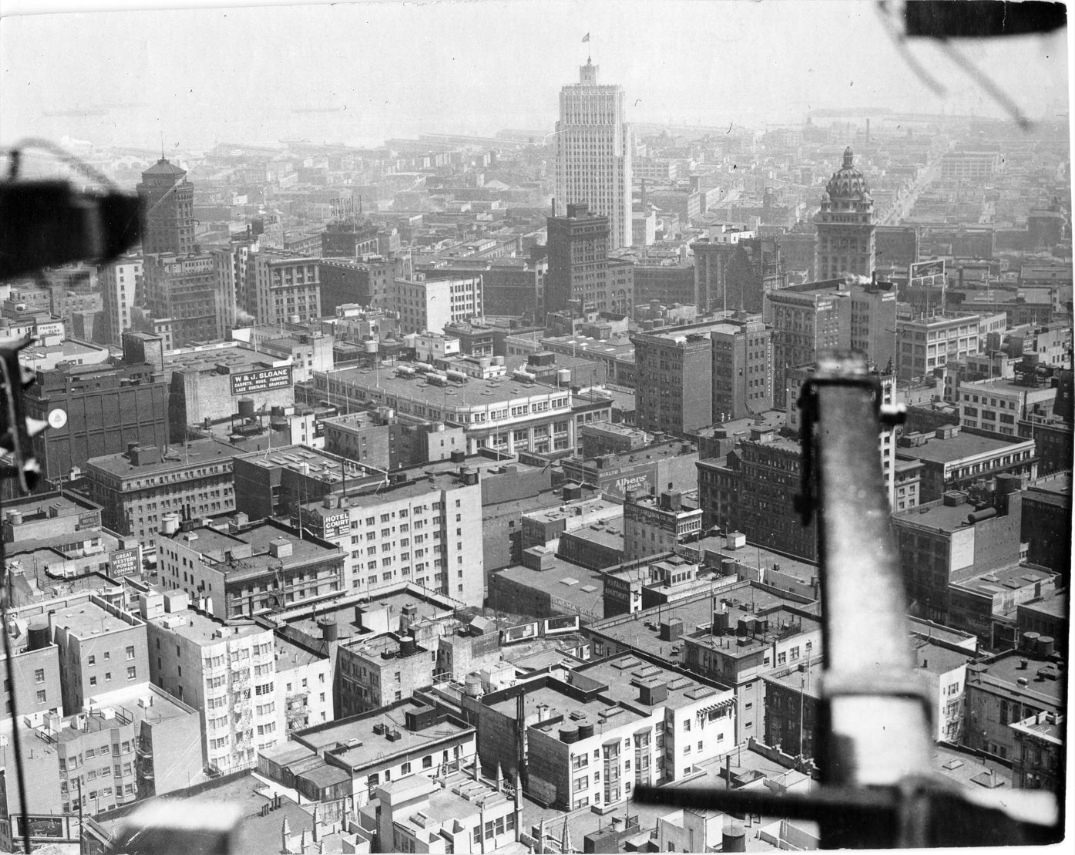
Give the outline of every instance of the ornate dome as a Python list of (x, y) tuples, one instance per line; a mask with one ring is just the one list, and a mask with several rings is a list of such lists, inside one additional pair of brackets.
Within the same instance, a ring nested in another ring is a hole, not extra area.
[(826, 196), (833, 201), (847, 202), (852, 201), (872, 201), (867, 183), (862, 173), (853, 166), (854, 155), (851, 148), (847, 147), (844, 152), (843, 159), (843, 164), (840, 170), (833, 174), (826, 187)]

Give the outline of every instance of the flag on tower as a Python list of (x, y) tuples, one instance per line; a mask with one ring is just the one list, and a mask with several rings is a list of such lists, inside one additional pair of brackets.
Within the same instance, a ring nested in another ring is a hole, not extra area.
[(582, 42), (587, 44), (590, 40), (590, 34), (589, 32), (583, 37)]

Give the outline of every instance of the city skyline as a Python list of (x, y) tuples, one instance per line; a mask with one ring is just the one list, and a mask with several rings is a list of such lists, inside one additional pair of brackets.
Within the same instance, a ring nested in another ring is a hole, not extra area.
[[(163, 9), (5, 16), (0, 29), (5, 58), (0, 84), (4, 141), (31, 135), (151, 148), (196, 149), (226, 141), (271, 142), (293, 138), (364, 145), (427, 132), (491, 134), (507, 127), (553, 132), (559, 88), (572, 82), (589, 55), (600, 68), (603, 81), (624, 87), (627, 122), (637, 125), (797, 124), (812, 110), (843, 109), (1004, 116), (1002, 107), (935, 45), (909, 42), (907, 52), (948, 90), (936, 96), (900, 54), (872, 4), (743, 2), (598, 3), (479, 0), (438, 4), (379, 2), (353, 4)], [(1066, 100), (1068, 85), (1066, 32), (1049, 35), (957, 43), (958, 47), (1033, 119), (1053, 115)]]

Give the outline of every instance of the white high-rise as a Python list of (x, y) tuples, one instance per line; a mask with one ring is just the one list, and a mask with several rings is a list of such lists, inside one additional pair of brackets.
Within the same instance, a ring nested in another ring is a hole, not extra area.
[(624, 92), (619, 85), (597, 85), (597, 68), (588, 60), (580, 69), (580, 83), (563, 87), (560, 96), (560, 118), (556, 130), (556, 193), (554, 214), (562, 217), (568, 204), (586, 203), (592, 213), (608, 216), (610, 223), (609, 249), (614, 249), (632, 245), (632, 143), (629, 126), (624, 121)]

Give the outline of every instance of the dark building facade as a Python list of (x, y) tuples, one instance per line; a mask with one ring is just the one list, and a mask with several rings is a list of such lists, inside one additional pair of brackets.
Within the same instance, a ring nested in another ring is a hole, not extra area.
[(609, 222), (607, 217), (590, 214), (586, 204), (568, 204), (566, 217), (548, 217), (547, 225), (548, 268), (545, 291), (545, 313), (567, 310), (572, 300), (581, 300), (584, 306), (600, 311), (609, 310), (607, 288), (607, 258), (609, 246)]
[(68, 477), (73, 467), (83, 468), (90, 458), (126, 451), (129, 443), (162, 446), (168, 441), (168, 388), (161, 375), (148, 365), (129, 365), (124, 367), (101, 366), (71, 366), (38, 373), (37, 383), (26, 392), (25, 404), (28, 417), (49, 421), (53, 425), (65, 418), (59, 427), (52, 427), (33, 438), (34, 453), (41, 464), (43, 477), (50, 481)]
[(186, 172), (162, 157), (156, 164), (142, 173), (142, 181), (137, 187), (137, 192), (143, 203), (145, 212), (145, 232), (142, 245), (144, 254), (169, 253), (183, 255), (194, 251), (193, 184), (186, 180)]

